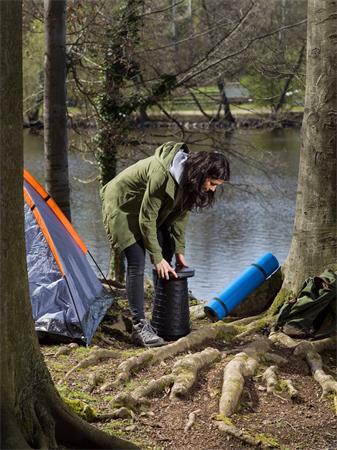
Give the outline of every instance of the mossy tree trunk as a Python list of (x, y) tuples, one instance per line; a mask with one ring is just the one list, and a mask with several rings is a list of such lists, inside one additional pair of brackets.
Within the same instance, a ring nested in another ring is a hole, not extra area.
[(337, 240), (336, 207), (336, 182), (337, 108), (337, 41), (336, 37), (337, 21), (336, 11), (337, 4), (336, 0), (308, 0), (307, 48), (307, 61), (305, 106), (302, 130), (302, 137), (294, 230), (290, 251), (284, 269), (284, 278), (283, 288), (296, 292), (306, 277), (319, 274), (327, 267), (336, 263)]
[(1, 398), (0, 417), (1, 449), (57, 448), (106, 449), (137, 448), (131, 444), (110, 436), (90, 426), (68, 410), (55, 389), (40, 352), (33, 324), (31, 307), (29, 299), (25, 251), (23, 203), (23, 136), (22, 121), (23, 117), (22, 100), (22, 42), (21, 37), (22, 5), (20, 1), (2, 0), (0, 4), (0, 44), (1, 61), (0, 82), (1, 156), (0, 161), (1, 175), (0, 179), (1, 187), (0, 194), (1, 204), (0, 269), (1, 276), (0, 281), (1, 298), (0, 307), (0, 343), (1, 347), (0, 360), (0, 394)]
[(71, 220), (70, 205), (70, 194), (68, 168), (68, 146), (67, 123), (66, 86), (66, 0), (45, 0), (45, 70), (44, 107), (44, 131), (45, 173), (46, 189), (56, 202), (68, 219)]

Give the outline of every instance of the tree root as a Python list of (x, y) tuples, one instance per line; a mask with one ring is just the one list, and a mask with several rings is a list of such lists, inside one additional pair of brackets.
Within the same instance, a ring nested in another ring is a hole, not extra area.
[(290, 379), (286, 379), (284, 380), (283, 380), (285, 384), (288, 391), (289, 395), (291, 399), (291, 400), (295, 400), (300, 398), (298, 390), (294, 387), (291, 380)]
[(236, 355), (224, 368), (222, 392), (219, 404), (219, 414), (224, 417), (229, 417), (235, 412), (243, 390), (245, 379), (245, 377), (252, 376), (256, 373), (259, 361), (262, 355), (267, 353), (269, 346), (268, 340), (262, 339), (245, 348), (244, 351)]
[(284, 346), (294, 349), (294, 355), (305, 359), (309, 366), (314, 379), (318, 382), (322, 389), (322, 398), (326, 396), (329, 393), (337, 394), (337, 381), (330, 375), (326, 374), (323, 369), (322, 360), (319, 352), (329, 349), (334, 349), (336, 346), (336, 336), (330, 337), (316, 341), (298, 340), (293, 339), (283, 333), (278, 332), (270, 334), (269, 338), (272, 342), (276, 342), (280, 343)]
[(102, 375), (99, 373), (94, 372), (94, 373), (89, 374), (88, 379), (88, 385), (89, 392), (91, 392), (98, 386), (103, 383), (104, 380)]
[(152, 380), (144, 386), (139, 386), (131, 393), (121, 393), (115, 397), (113, 404), (120, 406), (122, 405), (132, 409), (137, 409), (143, 404), (148, 402), (147, 398), (155, 394), (159, 394), (173, 385), (170, 397), (171, 400), (177, 400), (186, 396), (196, 380), (198, 371), (207, 365), (211, 364), (215, 360), (220, 358), (221, 352), (213, 348), (207, 348), (201, 352), (186, 356), (176, 361), (170, 374), (164, 375), (158, 379)]
[(125, 449), (140, 449), (136, 445), (113, 436), (109, 435), (90, 425), (71, 412), (64, 404), (59, 397), (47, 394), (46, 399), (48, 403), (50, 411), (55, 421), (55, 430), (56, 442), (62, 443), (64, 448), (89, 449), (116, 449), (120, 450)]
[(132, 395), (136, 399), (140, 400), (155, 394), (159, 394), (167, 388), (172, 386), (174, 382), (174, 375), (171, 373), (167, 375), (164, 375), (158, 379), (154, 379), (150, 381), (147, 385), (136, 388)]
[(197, 415), (202, 411), (199, 409), (194, 411), (189, 414), (188, 420), (184, 428), (184, 431), (185, 433), (191, 429), (195, 422)]
[(290, 348), (294, 348), (301, 342), (303, 342), (303, 340), (296, 340), (281, 332), (274, 332), (270, 333), (269, 338), (271, 342), (280, 344), (285, 347)]
[(125, 407), (121, 407), (112, 411), (110, 414), (105, 414), (97, 415), (93, 418), (92, 422), (102, 422), (119, 419), (124, 419), (133, 418), (133, 414), (132, 411)]
[(336, 337), (334, 336), (335, 337), (331, 337), (315, 341), (301, 341), (296, 347), (294, 351), (294, 355), (299, 356), (305, 355), (308, 351), (311, 351), (319, 353), (325, 350), (332, 350), (336, 348)]
[(242, 442), (256, 448), (262, 449), (279, 448), (278, 443), (272, 438), (268, 443), (268, 438), (263, 440), (258, 436), (254, 436), (247, 432), (240, 429), (233, 424), (226, 418), (222, 421), (217, 421), (217, 423), (219, 430), (233, 437), (238, 439)]
[(112, 405), (115, 409), (125, 407), (133, 411), (138, 411), (143, 405), (147, 405), (150, 403), (149, 400), (144, 397), (136, 397), (133, 393), (127, 392), (129, 393), (122, 392), (117, 395), (112, 402)]
[(205, 304), (204, 303), (200, 303), (200, 304), (190, 306), (189, 310), (190, 314), (191, 320), (197, 320), (204, 319), (206, 316), (204, 309)]
[(277, 374), (277, 366), (274, 365), (269, 367), (263, 372), (262, 378), (266, 383), (267, 393), (271, 393), (275, 395), (278, 383)]
[(186, 396), (196, 380), (198, 371), (204, 367), (210, 364), (217, 359), (219, 359), (221, 355), (220, 351), (209, 347), (201, 352), (186, 356), (176, 362), (173, 367), (172, 373), (174, 376), (174, 384), (172, 388), (170, 396), (171, 400), (177, 400)]
[(321, 398), (325, 397), (329, 393), (337, 394), (337, 381), (330, 375), (326, 374), (323, 368), (321, 356), (317, 352), (309, 351), (305, 354), (305, 358), (311, 370), (314, 379), (318, 382), (322, 389), (322, 394)]
[(132, 357), (121, 363), (117, 369), (117, 376), (114, 385), (117, 385), (130, 379), (132, 372), (135, 372), (141, 368), (148, 365), (157, 363), (175, 355), (191, 349), (207, 341), (214, 340), (226, 334), (235, 334), (235, 326), (216, 321), (216, 323), (202, 328), (196, 331), (191, 332), (188, 336), (183, 337), (176, 341), (165, 346), (145, 351), (139, 355)]
[(71, 343), (71, 344), (64, 346), (60, 347), (60, 349), (55, 353), (54, 357), (56, 358), (61, 355), (66, 355), (70, 354), (73, 350), (79, 347), (80, 346), (76, 343)]
[(223, 320), (227, 322), (225, 323), (232, 323), (236, 325), (248, 325), (252, 323), (257, 321), (263, 317), (263, 315), (262, 314), (258, 314), (258, 315), (240, 318), (236, 317), (232, 317), (228, 316)]
[(90, 366), (96, 365), (100, 362), (105, 359), (113, 358), (117, 358), (119, 356), (117, 352), (110, 350), (104, 349), (101, 349), (94, 351), (90, 356), (81, 361), (75, 366), (67, 372), (63, 378), (57, 384), (61, 384), (65, 382), (73, 372), (77, 370), (82, 368), (86, 368)]
[(294, 354), (298, 356), (304, 355), (308, 350), (314, 351), (319, 353), (325, 350), (331, 350), (336, 348), (336, 336), (328, 337), (320, 340), (310, 341), (303, 339), (294, 339), (287, 335), (281, 332), (273, 332), (269, 334), (269, 339), (274, 343), (278, 343), (285, 347), (295, 349)]
[(248, 321), (248, 320), (244, 321), (244, 319), (239, 320), (241, 321), (237, 321), (233, 324), (238, 325), (246, 325), (246, 330), (238, 334), (235, 338), (237, 340), (241, 340), (245, 338), (261, 328), (261, 320), (263, 316), (262, 315), (258, 315), (251, 318), (244, 318), (247, 319), (252, 319)]
[[(8, 401), (2, 399), (0, 415), (1, 423), (1, 449), (10, 449), (14, 450), (21, 449), (80, 449), (84, 450), (91, 449), (131, 449), (135, 450), (140, 448), (132, 443), (105, 433), (89, 424), (74, 413), (63, 401), (51, 384), (46, 384), (42, 378), (38, 390), (33, 398), (26, 397), (23, 403), (19, 404), (20, 411), (10, 406)], [(23, 426), (26, 421), (28, 428)]]

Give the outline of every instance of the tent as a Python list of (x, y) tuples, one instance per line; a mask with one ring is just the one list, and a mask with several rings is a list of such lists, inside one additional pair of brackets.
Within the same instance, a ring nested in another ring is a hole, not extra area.
[(55, 338), (59, 340), (80, 340), (89, 345), (96, 330), (107, 310), (111, 306), (112, 300), (97, 277), (87, 258), (89, 252), (77, 233), (61, 211), (55, 202), (27, 170), (24, 170), (25, 229), (27, 264), (30, 296), (35, 327), (39, 337)]

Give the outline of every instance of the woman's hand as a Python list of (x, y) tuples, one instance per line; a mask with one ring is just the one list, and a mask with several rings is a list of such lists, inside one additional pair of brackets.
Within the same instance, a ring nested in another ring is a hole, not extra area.
[(175, 271), (165, 259), (163, 259), (157, 264), (155, 264), (156, 271), (159, 278), (166, 279), (168, 280), (169, 278), (169, 274), (172, 273), (172, 274), (176, 279), (177, 277), (177, 275)]
[(187, 264), (185, 258), (183, 254), (178, 253), (175, 255), (176, 259), (176, 265), (182, 268), (187, 267), (189, 266)]

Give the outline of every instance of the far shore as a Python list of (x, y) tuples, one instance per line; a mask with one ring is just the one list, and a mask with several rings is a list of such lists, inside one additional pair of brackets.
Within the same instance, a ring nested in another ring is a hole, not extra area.
[[(276, 115), (265, 109), (253, 110), (238, 108), (232, 111), (235, 123), (230, 123), (222, 118), (216, 120), (211, 112), (206, 112), (207, 116), (198, 111), (180, 111), (170, 112), (170, 117), (160, 113), (153, 113), (149, 114), (149, 120), (142, 121), (139, 119), (135, 119), (134, 124), (134, 128), (147, 128), (176, 127), (181, 126), (185, 128), (196, 128), (205, 129), (222, 128), (231, 130), (236, 128), (255, 129), (260, 129), (267, 128), (271, 129), (290, 128), (300, 128), (302, 123), (303, 115), (303, 111), (293, 111), (281, 112)], [(69, 113), (69, 128), (96, 128), (96, 121), (81, 114), (73, 114)], [(43, 120), (40, 119), (34, 122), (24, 122), (24, 128), (30, 128), (36, 130), (43, 129)]]

